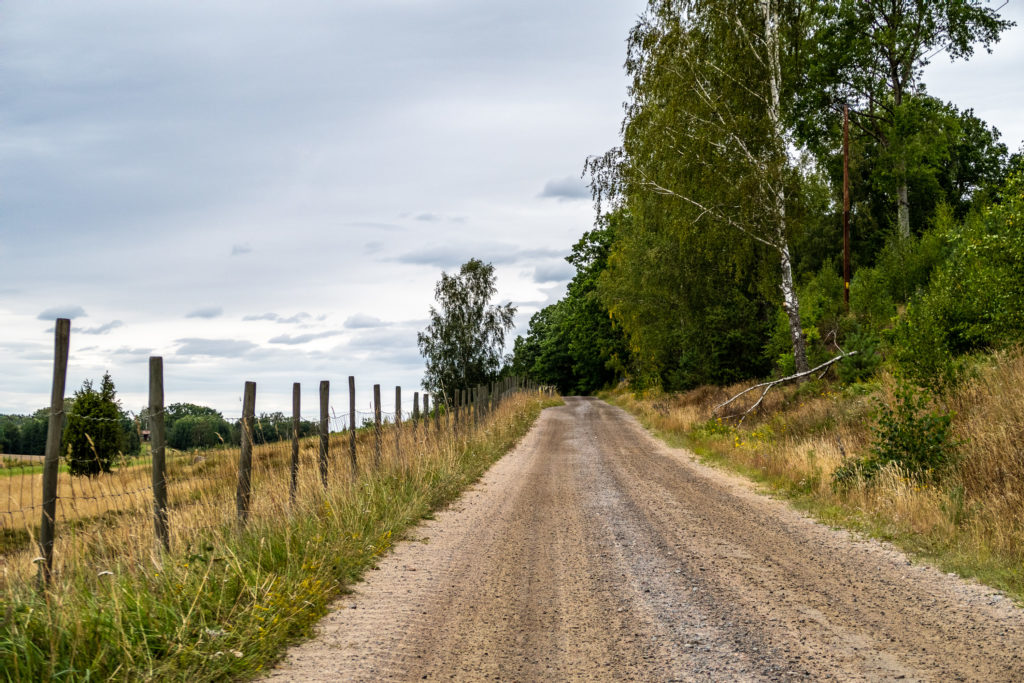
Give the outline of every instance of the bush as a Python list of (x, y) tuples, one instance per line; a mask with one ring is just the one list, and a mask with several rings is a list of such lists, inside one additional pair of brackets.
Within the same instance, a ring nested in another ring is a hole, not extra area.
[(877, 328), (883, 327), (890, 323), (896, 312), (895, 305), (886, 276), (874, 268), (862, 268), (857, 271), (852, 280), (850, 291), (850, 309), (859, 319)]
[(926, 232), (919, 237), (902, 238), (895, 236), (890, 239), (880, 253), (877, 262), (877, 271), (893, 300), (900, 302), (905, 302), (920, 289), (927, 285), (935, 268), (945, 260), (948, 250), (946, 235), (956, 230), (956, 224), (948, 207), (940, 207), (933, 229)]
[(845, 464), (833, 473), (833, 484), (844, 484), (852, 481), (859, 476), (869, 480), (885, 466), (894, 463), (909, 473), (929, 478), (942, 472), (952, 462), (957, 444), (951, 439), (951, 415), (928, 409), (930, 401), (927, 396), (910, 386), (901, 384), (895, 392), (894, 405), (878, 404), (876, 425), (872, 428), (873, 438), (870, 455), (863, 459)]
[(867, 380), (876, 373), (882, 361), (882, 356), (880, 351), (881, 341), (877, 334), (870, 331), (853, 332), (845, 339), (843, 348), (847, 353), (856, 352), (856, 354), (842, 360), (835, 365), (837, 375), (840, 381), (845, 384), (850, 384)]
[(1010, 179), (1000, 196), (1000, 203), (987, 208), (983, 213), (970, 216), (960, 230), (949, 233), (948, 240), (953, 251), (948, 260), (935, 271), (927, 288), (914, 296), (894, 335), (895, 358), (906, 376), (922, 385), (947, 385), (957, 380), (960, 356), (1018, 343), (1024, 340), (1024, 247), (1024, 176), (1017, 175)]

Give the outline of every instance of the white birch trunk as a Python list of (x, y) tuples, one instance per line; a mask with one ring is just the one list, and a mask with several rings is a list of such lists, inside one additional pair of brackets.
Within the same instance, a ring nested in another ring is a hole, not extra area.
[(779, 49), (779, 20), (776, 0), (762, 0), (761, 4), (765, 25), (765, 41), (768, 54), (770, 96), (768, 112), (778, 146), (774, 178), (775, 188), (772, 208), (775, 221), (775, 245), (780, 255), (781, 279), (780, 287), (783, 297), (783, 307), (788, 319), (793, 349), (796, 373), (808, 371), (805, 341), (803, 337), (799, 307), (792, 274), (792, 263), (785, 230), (786, 212), (782, 168), (777, 168), (785, 163), (785, 135), (782, 129), (780, 108), (781, 68)]

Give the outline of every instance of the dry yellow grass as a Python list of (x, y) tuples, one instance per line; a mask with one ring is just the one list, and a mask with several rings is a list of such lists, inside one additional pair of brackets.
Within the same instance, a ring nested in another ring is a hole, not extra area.
[[(658, 430), (685, 436), (734, 465), (757, 472), (775, 486), (797, 493), (823, 510), (839, 510), (885, 528), (887, 535), (904, 536), (908, 545), (945, 557), (949, 564), (968, 573), (976, 572), (1006, 587), (1008, 582), (1024, 593), (1021, 565), (1024, 560), (1024, 352), (1017, 350), (998, 354), (977, 369), (977, 376), (940, 401), (936, 408), (953, 413), (953, 428), (959, 456), (951, 471), (937, 482), (915, 478), (894, 465), (884, 469), (870, 484), (860, 481), (839, 490), (832, 486), (832, 473), (848, 459), (868, 454), (872, 439), (872, 407), (877, 401), (892, 402), (895, 380), (886, 376), (867, 396), (831, 389), (826, 385), (780, 387), (769, 393), (761, 407), (736, 427), (736, 421), (712, 419), (712, 408), (748, 386), (743, 384), (722, 388), (703, 387), (677, 396), (653, 393), (637, 396), (625, 391), (616, 391), (615, 400)], [(746, 404), (730, 410), (741, 414), (758, 396), (747, 396)]]
[[(61, 471), (58, 481), (57, 534), (54, 550), (54, 571), (58, 574), (71, 564), (87, 563), (101, 573), (108, 562), (134, 558), (141, 563), (159, 563), (152, 514), (151, 468), (148, 464), (123, 467), (95, 477), (72, 477)], [(195, 453), (173, 453), (168, 459), (168, 515), (172, 546), (179, 549), (200, 545), (205, 539), (231, 528), (237, 517), (235, 497), (239, 448), (214, 448)], [(41, 514), (41, 473), (0, 477), (0, 533), (19, 534), (8, 553), (0, 553), (0, 584), (23, 582), (35, 577), (38, 549), (36, 540)], [(457, 431), (451, 419), (442, 419), (439, 431), (434, 422), (404, 425), (397, 443), (393, 425), (385, 425), (382, 435), (381, 466), (377, 474), (398, 473), (415, 475), (424, 459), (450, 458), (479, 432), (465, 416)], [(291, 441), (254, 447), (250, 520), (270, 519), (291, 512), (290, 485)], [(300, 443), (297, 499), (307, 502), (319, 498), (324, 490), (319, 471), (319, 437), (310, 437)], [(328, 486), (335, 490), (356, 485), (351, 469), (349, 433), (331, 434), (329, 448)], [(373, 430), (357, 431), (358, 468), (364, 473), (374, 470), (375, 451)], [(479, 426), (484, 432), (495, 415)]]

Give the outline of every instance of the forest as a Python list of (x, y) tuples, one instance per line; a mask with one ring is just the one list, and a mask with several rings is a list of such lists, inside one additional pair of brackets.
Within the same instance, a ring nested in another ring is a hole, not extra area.
[[(968, 60), (978, 51), (993, 50), (1012, 23), (979, 0), (785, 2), (652, 0), (629, 35), (625, 69), (630, 81), (619, 146), (587, 161), (597, 220), (566, 258), (577, 270), (562, 299), (532, 316), (527, 335), (516, 338), (511, 369), (569, 394), (588, 394), (627, 378), (634, 389), (654, 388), (670, 392), (794, 374), (844, 354), (833, 370), (843, 385), (866, 381), (884, 371), (930, 394), (940, 394), (963, 380), (986, 354), (1018, 344), (1024, 337), (1024, 234), (1024, 157), (1009, 151), (998, 130), (976, 116), (969, 103), (945, 102), (929, 94), (924, 69), (933, 60)], [(844, 109), (848, 110), (848, 173), (851, 280), (844, 282)]]

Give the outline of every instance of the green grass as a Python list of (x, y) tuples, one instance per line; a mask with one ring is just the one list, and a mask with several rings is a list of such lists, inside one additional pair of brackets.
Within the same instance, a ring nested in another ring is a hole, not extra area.
[(0, 669), (8, 680), (136, 680), (145, 679), (201, 681), (253, 677), (273, 663), (288, 645), (308, 635), (333, 599), (348, 590), (413, 525), (454, 499), (524, 435), (544, 407), (557, 402), (524, 399), (513, 412), (496, 418), (452, 458), (427, 458), (414, 478), (396, 472), (365, 475), (348, 487), (312, 499), (286, 518), (253, 520), (243, 532), (234, 527), (212, 532), (207, 539), (163, 557), (162, 561), (115, 565), (104, 572), (84, 561), (60, 577), (56, 585), (46, 594), (24, 584), (7, 590), (0, 634)]

